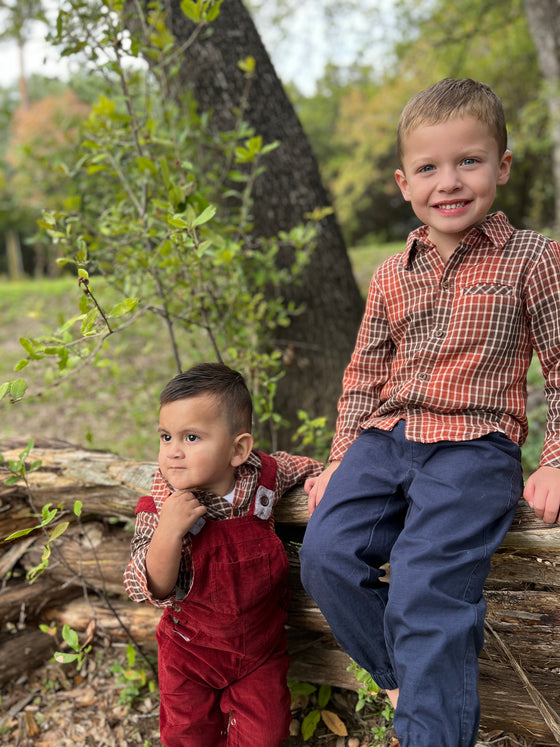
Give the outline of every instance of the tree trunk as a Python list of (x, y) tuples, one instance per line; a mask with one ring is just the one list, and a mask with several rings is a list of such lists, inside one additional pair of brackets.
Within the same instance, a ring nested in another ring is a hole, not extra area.
[[(266, 171), (256, 180), (252, 216), (255, 236), (272, 236), (290, 229), (302, 221), (306, 213), (331, 204), (323, 186), (316, 160), (293, 107), (286, 94), (250, 16), (241, 0), (225, 0), (210, 33), (202, 34), (184, 53), (179, 74), (180, 90), (191, 89), (202, 113), (212, 111), (210, 125), (216, 132), (233, 129), (246, 91), (247, 79), (238, 66), (239, 61), (251, 56), (256, 60), (256, 73), (250, 84), (243, 116), (267, 144), (278, 140), (280, 146), (265, 158)], [(297, 426), (297, 410), (304, 409), (313, 417), (326, 415), (333, 426), (343, 371), (349, 360), (363, 311), (363, 302), (353, 275), (343, 238), (335, 217), (331, 215), (323, 220), (315, 251), (301, 283), (287, 289), (286, 297), (305, 308), (287, 330), (278, 330), (274, 344), (284, 352), (285, 376), (279, 386), (275, 408), (293, 424)], [(169, 24), (179, 46), (190, 37), (194, 27), (181, 11), (180, 0), (170, 0)], [(288, 433), (282, 433), (278, 446), (289, 448)], [(291, 265), (290, 252), (279, 261)]]
[[(28, 622), (26, 630), (6, 637), (1, 643), (3, 652), (18, 651), (18, 672), (42, 663), (52, 653), (49, 636), (27, 636), (39, 621), (67, 624), (79, 631), (87, 631), (94, 620), (98, 634), (125, 641), (130, 633), (147, 649), (155, 649), (154, 631), (162, 611), (147, 605), (137, 605), (124, 598), (121, 576), (129, 557), (131, 529), (137, 498), (148, 491), (156, 464), (136, 462), (113, 454), (82, 449), (63, 442), (37, 442), (29, 461), (41, 460), (41, 467), (27, 476), (34, 505), (32, 509), (25, 485), (0, 486), (0, 537), (37, 524), (36, 515), (46, 503), (61, 506), (64, 513), (58, 519), (72, 524), (54, 543), (48, 570), (31, 586), (23, 576), (40, 561), (45, 538), (40, 531), (0, 544), (0, 624)], [(529, 737), (532, 744), (553, 745), (554, 739), (542, 712), (560, 712), (560, 613), (558, 609), (560, 525), (544, 525), (522, 501), (508, 536), (494, 557), (485, 593), (488, 606), (486, 643), (480, 659), (480, 689), (483, 726)], [(321, 612), (304, 591), (300, 583), (297, 547), (291, 540), (300, 537), (307, 521), (307, 499), (300, 487), (283, 498), (275, 511), (278, 535), (284, 539), (290, 562), (291, 603), (288, 615), (292, 678), (358, 690), (358, 683), (347, 669), (350, 660), (338, 647)], [(16, 459), (29, 439), (0, 443), (0, 452), (7, 461)], [(7, 660), (0, 669), (0, 683), (15, 673)], [(83, 501), (83, 512), (79, 522), (71, 509), (75, 500)]]
[(548, 107), (552, 145), (553, 172), (555, 196), (555, 231), (560, 236), (560, 3), (556, 0), (524, 0), (524, 6), (529, 26), (535, 45), (539, 66), (546, 84), (545, 93)]

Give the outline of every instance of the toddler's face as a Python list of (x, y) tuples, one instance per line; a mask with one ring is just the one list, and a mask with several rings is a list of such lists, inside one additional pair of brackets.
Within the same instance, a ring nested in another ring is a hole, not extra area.
[(234, 452), (235, 437), (228, 426), (227, 416), (213, 395), (203, 395), (179, 400), (163, 405), (160, 410), (159, 427), (160, 440), (159, 465), (162, 473), (169, 483), (177, 490), (189, 490), (198, 489), (207, 490), (219, 496), (225, 495), (233, 488), (235, 468), (231, 464)]

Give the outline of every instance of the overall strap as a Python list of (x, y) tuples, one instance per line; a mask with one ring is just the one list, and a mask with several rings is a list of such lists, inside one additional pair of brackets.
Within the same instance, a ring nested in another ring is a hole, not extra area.
[(259, 518), (265, 520), (270, 519), (274, 503), (274, 491), (276, 482), (277, 466), (276, 460), (268, 454), (258, 451), (262, 464), (261, 473), (259, 483), (254, 498), (252, 513)]
[(138, 501), (135, 511), (136, 516), (139, 512), (157, 513), (157, 511), (154, 500), (151, 496), (142, 496)]

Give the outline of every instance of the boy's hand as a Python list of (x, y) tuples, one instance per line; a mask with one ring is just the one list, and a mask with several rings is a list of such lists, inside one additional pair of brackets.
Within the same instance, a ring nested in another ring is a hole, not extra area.
[(340, 461), (333, 461), (319, 476), (307, 478), (304, 484), (304, 489), (308, 496), (308, 506), (309, 516), (311, 516), (316, 507), (322, 498), (329, 481), (334, 471), (338, 468)]
[(560, 509), (560, 469), (547, 466), (542, 466), (535, 471), (528, 479), (523, 494), (524, 498), (535, 511), (535, 515), (546, 523), (551, 524), (556, 522), (560, 523), (559, 511)]
[(191, 491), (179, 490), (172, 493), (164, 502), (160, 513), (158, 531), (163, 534), (169, 537), (182, 538), (191, 529), (198, 519), (204, 515), (207, 510), (205, 506), (200, 504), (198, 500)]

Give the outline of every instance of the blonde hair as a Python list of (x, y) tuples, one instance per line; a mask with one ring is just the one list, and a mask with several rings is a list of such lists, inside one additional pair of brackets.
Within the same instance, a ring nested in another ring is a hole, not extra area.
[(399, 161), (402, 169), (404, 139), (411, 131), (423, 124), (438, 124), (451, 118), (471, 116), (486, 124), (497, 143), (500, 157), (507, 150), (507, 133), (505, 117), (502, 102), (486, 84), (469, 79), (456, 79), (446, 78), (414, 96), (406, 105), (401, 114), (397, 130), (397, 145)]

